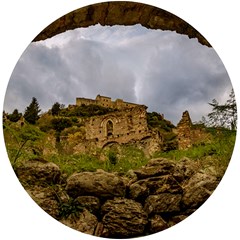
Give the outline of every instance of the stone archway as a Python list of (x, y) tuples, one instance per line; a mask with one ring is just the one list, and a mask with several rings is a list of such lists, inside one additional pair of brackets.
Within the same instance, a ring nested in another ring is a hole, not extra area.
[(117, 117), (113, 115), (110, 115), (103, 118), (101, 122), (100, 127), (102, 130), (103, 136), (104, 138), (108, 138), (110, 137), (112, 138), (114, 136), (115, 130), (114, 130), (119, 121)]
[(114, 140), (115, 141), (107, 141), (103, 144), (102, 149), (103, 150), (107, 148), (108, 147), (112, 148), (110, 147), (115, 146), (120, 146), (120, 143)]
[(97, 24), (112, 26), (113, 25), (131, 25), (140, 24), (146, 28), (176, 31), (177, 33), (182, 34), (188, 35), (189, 38), (197, 38), (200, 43), (209, 47), (211, 47), (210, 43), (195, 29), (190, 25), (186, 22), (180, 18), (164, 10), (153, 6), (141, 3), (133, 2), (118, 1), (116, 2), (105, 2), (91, 5), (78, 9), (67, 14), (61, 17), (52, 23), (36, 36), (36, 38), (32, 41), (38, 41), (47, 39), (52, 37), (60, 33), (77, 28), (86, 27)]

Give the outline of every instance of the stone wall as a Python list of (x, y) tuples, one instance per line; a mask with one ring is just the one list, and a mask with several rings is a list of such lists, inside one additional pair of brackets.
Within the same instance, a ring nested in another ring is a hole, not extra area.
[(112, 99), (110, 97), (97, 95), (96, 99), (95, 100), (86, 98), (76, 98), (76, 105), (80, 106), (83, 105), (90, 105), (92, 104), (104, 107), (111, 108), (120, 109), (127, 108), (131, 108), (137, 106), (139, 106), (139, 104), (132, 103), (128, 102), (125, 102), (121, 99), (117, 99), (114, 101), (112, 101)]
[(87, 105), (96, 104), (96, 100), (85, 98), (76, 98), (76, 105), (80, 106), (83, 105)]
[(135, 106), (137, 107), (126, 109), (123, 111), (119, 111), (103, 115), (104, 116), (96, 116), (89, 118), (89, 121), (87, 121), (85, 126), (86, 128), (86, 140), (95, 140), (97, 145), (103, 147), (107, 142), (127, 143), (133, 140), (140, 140), (151, 135), (147, 125), (146, 110), (145, 106)]
[(134, 170), (129, 170), (125, 175), (106, 172), (100, 169), (95, 172), (81, 172), (72, 174), (66, 179), (61, 172), (59, 167), (55, 164), (41, 159), (29, 160), (18, 166), (15, 170), (18, 177), (28, 193), (37, 204), (46, 212), (57, 220), (69, 227), (78, 231), (100, 237), (122, 239), (145, 236), (151, 234), (159, 232), (172, 226), (183, 220), (193, 213), (197, 209), (209, 198), (217, 186), (220, 180), (217, 176), (203, 173), (196, 162), (186, 158), (182, 159), (178, 162), (162, 158), (148, 160), (146, 165)]

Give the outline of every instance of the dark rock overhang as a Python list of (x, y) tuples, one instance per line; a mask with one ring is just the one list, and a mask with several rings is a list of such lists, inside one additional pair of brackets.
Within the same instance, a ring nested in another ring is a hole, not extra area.
[(100, 24), (104, 26), (123, 25), (131, 25), (140, 24), (145, 27), (151, 29), (156, 29), (176, 31), (177, 33), (186, 35), (190, 38), (197, 38), (200, 43), (209, 47), (211, 47), (210, 43), (195, 29), (190, 25), (186, 22), (180, 18), (164, 10), (150, 5), (140, 3), (132, 2), (119, 1), (117, 2), (105, 2), (87, 6), (76, 10), (69, 13), (61, 17), (52, 23), (36, 36), (33, 41), (38, 41), (47, 39), (64, 32), (68, 30), (72, 30), (76, 28), (85, 27), (92, 26), (90, 25)]

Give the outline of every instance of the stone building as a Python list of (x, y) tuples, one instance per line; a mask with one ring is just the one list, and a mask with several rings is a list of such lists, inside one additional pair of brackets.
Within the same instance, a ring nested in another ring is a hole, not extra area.
[(98, 95), (95, 100), (84, 98), (76, 98), (76, 104), (77, 106), (94, 104), (95, 105), (112, 108), (117, 110), (106, 114), (90, 117), (84, 120), (85, 134), (84, 140), (80, 142), (75, 148), (76, 152), (83, 152), (94, 151), (94, 149), (98, 148), (102, 149), (113, 144), (117, 144), (136, 143), (147, 154), (152, 154), (153, 152), (161, 150), (162, 138), (159, 132), (148, 129), (147, 116), (147, 106), (126, 102), (121, 99), (119, 99), (112, 101), (110, 97), (102, 96)]
[(151, 136), (151, 134), (148, 128), (147, 122), (146, 111), (146, 107), (141, 105), (130, 108), (128, 108), (111, 113), (100, 116), (96, 116), (92, 117), (85, 123), (86, 133), (86, 140), (95, 140), (98, 146), (103, 146), (109, 142), (126, 143), (132, 140), (138, 141), (146, 137)]
[(131, 108), (137, 106), (139, 106), (139, 104), (132, 103), (126, 102), (121, 99), (117, 99), (114, 101), (112, 101), (112, 99), (110, 97), (97, 95), (95, 101), (94, 99), (82, 98), (76, 98), (76, 104), (77, 106), (86, 105), (90, 105), (92, 104), (104, 107), (107, 107), (116, 109)]

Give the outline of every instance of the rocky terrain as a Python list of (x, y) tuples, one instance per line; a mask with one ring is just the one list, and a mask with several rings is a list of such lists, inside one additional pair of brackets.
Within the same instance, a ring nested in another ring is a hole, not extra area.
[(179, 161), (173, 161), (162, 158), (150, 159), (146, 165), (136, 170), (131, 170), (124, 174), (110, 172), (106, 172), (100, 169), (94, 172), (83, 172), (75, 173), (67, 177), (61, 173), (60, 168), (55, 164), (42, 159), (36, 159), (25, 162), (18, 166), (15, 171), (20, 181), (28, 193), (43, 210), (62, 223), (81, 232), (97, 236), (111, 238), (128, 238), (148, 235), (161, 231), (174, 225), (183, 220), (191, 214), (204, 203), (218, 185), (220, 178), (212, 174), (206, 174), (201, 170), (196, 162), (185, 157)]

